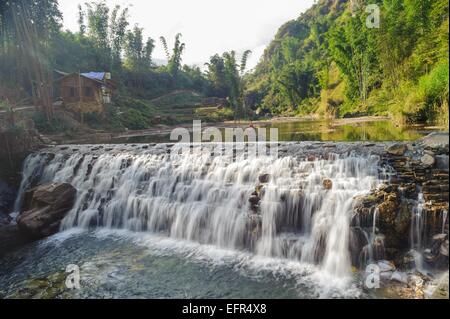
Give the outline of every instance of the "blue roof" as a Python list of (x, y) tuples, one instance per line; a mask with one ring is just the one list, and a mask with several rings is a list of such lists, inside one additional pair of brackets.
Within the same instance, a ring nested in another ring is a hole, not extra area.
[(90, 72), (86, 73), (81, 73), (82, 76), (92, 79), (96, 80), (103, 81), (105, 76), (105, 72)]

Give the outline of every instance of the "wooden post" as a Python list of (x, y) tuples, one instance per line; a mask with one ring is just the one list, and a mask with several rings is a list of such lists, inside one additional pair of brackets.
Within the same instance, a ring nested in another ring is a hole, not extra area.
[(82, 96), (81, 75), (81, 71), (79, 71), (79, 103), (80, 117), (80, 121), (82, 125), (84, 121), (84, 116), (82, 106)]

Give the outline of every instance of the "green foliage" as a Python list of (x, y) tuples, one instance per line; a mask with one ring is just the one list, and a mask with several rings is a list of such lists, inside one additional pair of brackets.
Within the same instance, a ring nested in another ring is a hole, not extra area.
[(43, 113), (39, 112), (35, 112), (32, 117), (32, 119), (34, 122), (37, 129), (41, 132), (52, 134), (53, 133), (66, 132), (70, 132), (71, 128), (70, 124), (62, 118), (57, 116), (54, 117), (51, 121), (47, 121), (47, 120)]
[(226, 97), (233, 108), (236, 116), (243, 117), (247, 113), (246, 108), (244, 95), (245, 85), (245, 81), (244, 77), (248, 58), (252, 52), (249, 50), (245, 50), (242, 55), (239, 64), (238, 62), (235, 51), (226, 52), (221, 56), (217, 54), (211, 57), (209, 63), (205, 63), (208, 69), (206, 74), (208, 79), (212, 85), (212, 93), (220, 97)]
[(204, 107), (196, 109), (196, 117), (201, 119), (206, 122), (220, 122), (232, 120), (234, 119), (234, 113), (233, 109), (229, 108), (226, 108), (218, 109), (215, 107)]
[(181, 68), (182, 57), (185, 47), (185, 43), (181, 43), (181, 36), (183, 36), (179, 33), (175, 36), (175, 40), (172, 52), (172, 54), (170, 54), (168, 49), (167, 42), (165, 38), (161, 36), (160, 39), (164, 47), (164, 48), (168, 62), (167, 66), (167, 70), (172, 77), (173, 81), (173, 85), (176, 86), (178, 78), (179, 73)]
[[(398, 121), (437, 121), (436, 110), (448, 114), (448, 82), (444, 79), (449, 74), (444, 71), (448, 64), (448, 0), (383, 0), (373, 1), (353, 1), (353, 7), (349, 1), (319, 1), (310, 9), (298, 18), (282, 26), (266, 51), (254, 74), (250, 77), (245, 94), (254, 109), (267, 109), (276, 114), (303, 114), (316, 112), (323, 116), (353, 116), (367, 114), (393, 115)], [(365, 11), (366, 5), (375, 3), (379, 6), (381, 15), (380, 28), (369, 29), (365, 23), (369, 13)], [(318, 103), (318, 107), (313, 107), (313, 103)]]
[(152, 65), (152, 59), (151, 57), (155, 46), (154, 39), (148, 38), (144, 45), (143, 38), (143, 29), (136, 25), (132, 31), (128, 31), (126, 36), (125, 53), (125, 67), (133, 71), (149, 71)]

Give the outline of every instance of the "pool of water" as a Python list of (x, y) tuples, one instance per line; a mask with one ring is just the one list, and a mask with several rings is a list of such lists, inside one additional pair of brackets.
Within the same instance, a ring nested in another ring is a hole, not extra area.
[[(142, 233), (135, 233), (123, 231), (101, 230), (90, 232), (73, 229), (25, 247), (0, 259), (0, 298), (291, 298), (318, 298), (323, 297), (346, 298), (371, 298), (370, 294), (362, 288), (361, 281), (356, 274), (353, 278), (339, 279), (327, 278), (319, 269), (293, 261), (262, 257), (243, 252), (224, 250), (209, 246)], [(68, 273), (64, 272), (69, 264), (77, 265), (80, 270), (80, 289), (67, 289), (65, 282)]]
[[(436, 130), (434, 129), (428, 129), (423, 126), (397, 126), (391, 121), (386, 120), (378, 121), (367, 121), (344, 124), (339, 124), (336, 122), (321, 120), (305, 120), (301, 121), (294, 121), (266, 123), (259, 123), (254, 125), (255, 128), (264, 126), (267, 130), (267, 136), (269, 136), (269, 128), (278, 128), (279, 141), (402, 141), (415, 140)], [(153, 142), (157, 143), (170, 142), (170, 134), (166, 132), (160, 134), (152, 132), (152, 134), (116, 139), (116, 143), (146, 143)], [(245, 129), (248, 125), (237, 124), (233, 126), (230, 123), (229, 127), (241, 127)], [(225, 128), (220, 128), (223, 134)]]

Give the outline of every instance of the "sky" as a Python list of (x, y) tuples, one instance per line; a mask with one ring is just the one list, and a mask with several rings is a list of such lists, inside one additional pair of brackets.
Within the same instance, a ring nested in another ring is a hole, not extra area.
[[(314, 0), (106, 0), (107, 4), (112, 7), (117, 4), (130, 7), (129, 18), (130, 26), (137, 24), (144, 29), (144, 35), (152, 37), (156, 42), (156, 47), (153, 55), (153, 59), (165, 59), (165, 55), (159, 39), (163, 35), (167, 40), (170, 49), (173, 44), (174, 38), (177, 33), (182, 33), (182, 40), (187, 45), (182, 59), (184, 64), (203, 66), (213, 54), (233, 50), (240, 54), (249, 48), (253, 52), (248, 61), (248, 67), (253, 68), (257, 63), (262, 55), (265, 48), (274, 37), (279, 27), (286, 22), (297, 17), (313, 4)], [(59, 0), (60, 9), (63, 13), (64, 23), (64, 28), (73, 31), (78, 31), (77, 18), (78, 4), (83, 4), (88, 0)]]

